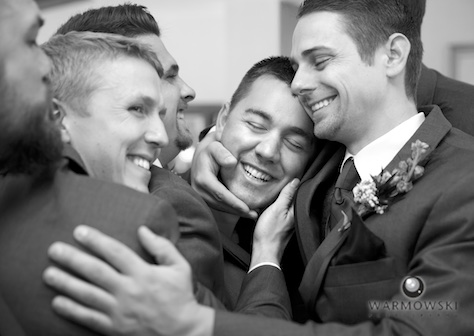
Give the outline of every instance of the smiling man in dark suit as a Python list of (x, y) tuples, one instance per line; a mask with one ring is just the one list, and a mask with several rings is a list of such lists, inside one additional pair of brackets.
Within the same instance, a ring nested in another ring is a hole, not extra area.
[[(229, 103), (224, 104), (218, 115), (216, 123), (216, 137), (238, 160), (238, 165), (221, 171), (220, 178), (223, 184), (261, 214), (276, 200), (281, 190), (295, 178), (300, 179), (315, 152), (316, 141), (312, 133), (311, 121), (304, 111), (296, 96), (291, 93), (290, 87), (294, 72), (289, 59), (285, 57), (270, 57), (253, 65), (244, 76)], [(257, 220), (243, 218), (233, 213), (212, 209), (220, 232), (224, 250), (225, 268), (225, 285), (231, 309), (235, 309), (242, 282), (251, 265), (252, 237)], [(289, 273), (284, 265), (284, 273)]]

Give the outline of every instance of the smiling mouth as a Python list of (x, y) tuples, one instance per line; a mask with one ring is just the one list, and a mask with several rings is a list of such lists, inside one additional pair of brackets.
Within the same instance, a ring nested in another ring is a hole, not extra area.
[(315, 112), (329, 105), (334, 101), (337, 96), (333, 96), (322, 100), (314, 104), (311, 108), (312, 111)]
[(260, 182), (264, 182), (266, 183), (272, 180), (274, 178), (273, 177), (249, 165), (245, 164), (243, 164), (243, 168), (247, 176)]
[(150, 170), (151, 164), (151, 162), (146, 159), (143, 158), (138, 156), (129, 156), (129, 158), (132, 162), (134, 164), (137, 166), (146, 170)]

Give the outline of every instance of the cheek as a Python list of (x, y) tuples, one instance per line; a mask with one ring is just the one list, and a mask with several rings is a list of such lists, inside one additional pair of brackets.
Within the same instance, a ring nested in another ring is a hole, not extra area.
[(169, 136), (172, 137), (172, 135), (176, 134), (177, 125), (176, 116), (173, 114), (169, 113), (168, 112), (163, 120), (163, 123), (166, 131)]
[(234, 129), (232, 129), (224, 128), (222, 135), (221, 140), (222, 145), (235, 156), (241, 151), (241, 148), (243, 144), (243, 139), (245, 139), (246, 135), (243, 135), (241, 132), (239, 137), (239, 132), (235, 132)]
[(303, 157), (299, 155), (288, 155), (283, 161), (282, 159), (282, 164), (285, 175), (286, 176), (288, 180), (290, 180), (296, 177), (296, 178), (300, 178), (303, 176), (305, 168), (308, 162), (308, 158), (307, 157)]

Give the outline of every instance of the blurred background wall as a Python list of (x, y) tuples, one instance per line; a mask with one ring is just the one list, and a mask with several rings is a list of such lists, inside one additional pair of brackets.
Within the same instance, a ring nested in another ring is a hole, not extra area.
[[(162, 31), (162, 38), (167, 48), (179, 63), (181, 76), (196, 90), (197, 96), (186, 115), (195, 135), (211, 120), (221, 105), (229, 99), (245, 72), (253, 63), (271, 55), (289, 55), (291, 48), (291, 38), (293, 29), (296, 23), (296, 13), (301, 0), (129, 0), (146, 6), (157, 20)], [(474, 0), (427, 0), (427, 9), (422, 30), (425, 53), (424, 60), (425, 64), (445, 74), (474, 84)], [(40, 33), (39, 42), (44, 42), (72, 15), (92, 8), (123, 3), (124, 0), (39, 0), (46, 23)]]

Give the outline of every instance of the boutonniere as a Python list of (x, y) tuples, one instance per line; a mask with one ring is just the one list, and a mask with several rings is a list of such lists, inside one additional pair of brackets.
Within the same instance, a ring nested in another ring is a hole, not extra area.
[(418, 165), (423, 158), (429, 147), (429, 145), (417, 139), (411, 146), (412, 153), (410, 158), (400, 161), (398, 167), (391, 172), (384, 170), (377, 176), (372, 176), (371, 180), (364, 180), (357, 184), (353, 189), (354, 201), (356, 205), (358, 214), (361, 216), (374, 212), (382, 215), (397, 195), (406, 193), (413, 188), (413, 182), (422, 176), (424, 172), (424, 168)]

